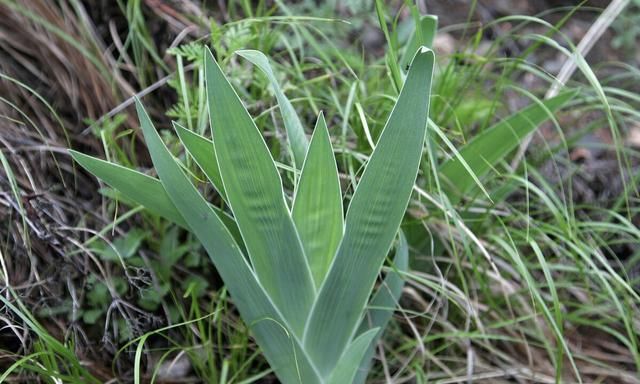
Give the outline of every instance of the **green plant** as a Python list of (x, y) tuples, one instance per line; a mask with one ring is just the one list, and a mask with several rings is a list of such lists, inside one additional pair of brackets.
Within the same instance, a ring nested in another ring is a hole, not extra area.
[[(394, 108), (358, 183), (344, 218), (342, 212), (342, 198), (332, 146), (324, 119), (320, 114), (310, 143), (299, 133), (291, 141), (293, 154), (306, 153), (304, 164), (294, 163), (301, 168), (291, 207), (285, 197), (279, 173), (260, 132), (210, 52), (205, 54), (206, 87), (213, 142), (176, 125), (183, 144), (230, 206), (233, 217), (206, 202), (190, 181), (155, 129), (140, 102), (136, 103), (141, 126), (160, 180), (75, 152), (71, 153), (80, 164), (128, 197), (191, 230), (200, 240), (224, 280), (241, 314), (278, 377), (285, 383), (345, 383), (354, 381), (360, 366), (368, 367), (373, 345), (381, 334), (389, 318), (378, 304), (394, 307), (393, 294), (399, 294), (397, 272), (388, 272), (386, 282), (373, 297), (372, 311), (367, 313), (367, 303), (405, 212), (417, 174), (425, 135), (434, 58), (432, 51), (423, 47), (418, 50)], [(396, 267), (407, 267), (407, 247), (401, 236), (396, 255)], [(285, 121), (294, 118), (293, 108), (281, 108)], [(302, 126), (288, 124), (288, 134)], [(279, 103), (283, 104), (284, 95), (278, 94)]]
[(617, 49), (624, 49), (625, 53), (634, 54), (638, 37), (640, 34), (640, 1), (631, 1), (626, 10), (619, 15), (610, 26), (618, 33), (611, 39), (611, 45)]
[[(19, 299), (14, 290), (9, 288), (6, 294), (12, 298), (14, 302), (0, 294), (0, 302), (3, 308), (13, 315), (20, 319), (34, 338), (33, 352), (24, 356), (14, 356), (16, 361), (7, 367), (0, 375), (0, 383), (11, 380), (12, 374), (16, 371), (38, 375), (48, 383), (101, 383), (98, 379), (92, 375), (77, 357), (72, 343), (68, 342), (62, 343), (45, 329)], [(4, 352), (1, 348), (0, 352)]]

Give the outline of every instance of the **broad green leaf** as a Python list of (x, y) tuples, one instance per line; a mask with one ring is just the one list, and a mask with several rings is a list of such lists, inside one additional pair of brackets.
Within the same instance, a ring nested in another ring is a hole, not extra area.
[(434, 59), (433, 51), (423, 47), (416, 54), (399, 97), (357, 186), (347, 212), (345, 222), (345, 233), (329, 272), (322, 286), (306, 327), (303, 339), (306, 347), (323, 375), (328, 374), (340, 356), (341, 352), (354, 336), (360, 323), (367, 301), (383, 262), (390, 248), (408, 204), (417, 174), (425, 136)]
[(372, 365), (372, 359), (374, 355), (376, 345), (383, 334), (394, 312), (401, 295), (404, 284), (404, 280), (399, 272), (406, 272), (408, 269), (408, 262), (409, 258), (407, 241), (402, 231), (399, 231), (399, 241), (394, 259), (394, 268), (387, 273), (383, 282), (369, 303), (369, 308), (365, 317), (362, 321), (358, 334), (362, 334), (373, 328), (378, 328), (378, 331), (368, 348), (361, 363), (353, 383), (358, 384), (364, 383)]
[(342, 198), (337, 167), (328, 131), (322, 112), (318, 118), (295, 194), (292, 212), (293, 219), (303, 245), (315, 282), (319, 286), (324, 279), (343, 234), (343, 217)]
[[(189, 143), (189, 145), (195, 148), (190, 154), (205, 173), (214, 186), (219, 183), (223, 190), (223, 185), (219, 173), (219, 169), (217, 163), (217, 158), (212, 161), (208, 157), (212, 155), (215, 156), (215, 150), (207, 152), (204, 147), (209, 147), (213, 148), (213, 141), (196, 133), (188, 130), (174, 122), (174, 126), (177, 131), (179, 136), (182, 135), (182, 138)], [(295, 171), (292, 167), (276, 161), (276, 166), (281, 169), (291, 172)], [(226, 201), (226, 193), (223, 197)]]
[(216, 157), (214, 148), (211, 141), (189, 130), (174, 122), (174, 127), (180, 140), (189, 153), (223, 199), (226, 200), (226, 195), (224, 190)]
[(205, 248), (229, 290), (242, 317), (253, 332), (255, 338), (262, 349), (267, 360), (282, 382), (292, 383), (301, 382), (320, 383), (319, 376), (307, 357), (296, 335), (288, 331), (292, 327), (271, 300), (242, 254), (239, 247), (223, 223), (189, 180), (162, 141), (140, 102), (136, 98), (136, 106), (146, 142), (155, 167), (170, 199)]
[(260, 69), (267, 77), (274, 90), (281, 113), (287, 134), (288, 139), (294, 156), (294, 162), (297, 169), (301, 168), (304, 161), (308, 146), (308, 141), (305, 135), (303, 127), (297, 114), (291, 103), (282, 90), (278, 82), (267, 57), (262, 52), (255, 50), (238, 50), (235, 53), (248, 60)]
[[(159, 180), (137, 171), (72, 150), (68, 150), (73, 159), (89, 172), (106, 183), (119, 192), (126, 198), (144, 207), (148, 210), (171, 221), (184, 228), (190, 228), (169, 197), (163, 185)], [(241, 243), (241, 238), (239, 230), (234, 219), (214, 205), (210, 207), (223, 222), (232, 235)]]
[(208, 49), (205, 54), (205, 76), (213, 143), (227, 199), (241, 232), (249, 256), (261, 284), (292, 326), (293, 333), (301, 334), (315, 295), (315, 286), (305, 254), (284, 197), (281, 179), (264, 139), (251, 117)]
[(492, 168), (511, 151), (529, 134), (544, 122), (552, 118), (554, 113), (568, 102), (576, 95), (576, 91), (567, 91), (555, 97), (527, 107), (519, 111), (482, 132), (470, 141), (453, 157), (447, 160), (439, 167), (440, 173), (446, 182), (442, 185), (445, 193), (453, 203), (458, 201), (461, 197), (467, 195), (477, 185), (461, 160), (465, 162), (470, 171), (478, 178), (485, 176)]
[(420, 17), (418, 25), (414, 27), (414, 31), (407, 45), (401, 60), (400, 62), (402, 68), (406, 68), (406, 66), (410, 64), (411, 57), (421, 45), (432, 49), (438, 26), (438, 17), (434, 15), (424, 15)]
[(171, 221), (183, 227), (188, 228), (187, 224), (170, 199), (165, 190), (162, 184), (159, 180), (137, 171), (72, 150), (68, 150), (70, 154), (75, 161), (88, 171), (121, 193), (126, 197), (134, 202), (143, 206), (150, 211)]
[(372, 341), (380, 330), (378, 328), (374, 328), (358, 336), (349, 346), (339, 360), (336, 366), (326, 382), (328, 384), (337, 384), (352, 383), (360, 365), (366, 354), (368, 348), (372, 345)]

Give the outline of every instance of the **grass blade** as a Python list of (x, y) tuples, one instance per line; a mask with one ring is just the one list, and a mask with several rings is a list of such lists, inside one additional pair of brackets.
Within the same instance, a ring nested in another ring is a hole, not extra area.
[(300, 343), (294, 335), (287, 331), (290, 327), (287, 321), (273, 303), (243, 256), (237, 243), (209, 205), (191, 183), (165, 146), (139, 101), (136, 105), (147, 145), (156, 169), (168, 195), (191, 229), (204, 246), (228, 288), (243, 318), (252, 331), (271, 366), (283, 382), (299, 382), (303, 377), (305, 382), (318, 383), (318, 375), (300, 347)]
[(317, 285), (321, 284), (327, 272), (343, 234), (343, 215), (342, 198), (337, 167), (328, 131), (322, 112), (318, 118), (298, 184), (293, 204), (292, 215), (306, 254), (313, 276)]
[(293, 154), (295, 167), (299, 169), (302, 167), (309, 144), (300, 120), (296, 112), (291, 103), (282, 90), (276, 78), (272, 68), (266, 55), (259, 51), (255, 50), (238, 50), (235, 53), (248, 60), (260, 69), (266, 76), (274, 90), (284, 123), (288, 138)]
[[(18, 294), (10, 288), (0, 296), (0, 302), (4, 310), (22, 321), (35, 338), (35, 342), (41, 342), (45, 349), (44, 351), (32, 353), (17, 361), (9, 367), (4, 367), (5, 371), (0, 376), (0, 383), (10, 382), (13, 381), (10, 375), (15, 369), (22, 370), (25, 368), (27, 361), (31, 360), (41, 368), (40, 362), (48, 358), (59, 359), (68, 363), (68, 367), (81, 378), (83, 383), (98, 383), (102, 382), (87, 372), (77, 357), (74, 350), (67, 345), (62, 343), (55, 337), (48, 332), (45, 328), (19, 299)], [(64, 375), (57, 372), (53, 372), (48, 375), (47, 379), (51, 379), (55, 382), (62, 382), (59, 377)], [(12, 304), (11, 296), (16, 301)], [(20, 374), (24, 377), (24, 371)]]
[(227, 198), (242, 234), (247, 250), (255, 271), (262, 285), (290, 323), (294, 332), (301, 334), (310, 308), (315, 296), (315, 285), (300, 240), (284, 198), (281, 179), (273, 160), (261, 134), (233, 88), (220, 69), (208, 48), (205, 53), (205, 72), (209, 111), (214, 146)]
[(484, 131), (475, 137), (457, 153), (455, 157), (445, 161), (440, 167), (440, 173), (446, 182), (442, 184), (445, 194), (449, 195), (449, 199), (453, 202), (457, 201), (463, 196), (468, 194), (476, 184), (469, 170), (478, 178), (487, 174), (498, 161), (502, 159), (511, 151), (529, 134), (544, 122), (553, 117), (553, 113), (570, 101), (578, 93), (574, 91), (566, 91), (555, 97), (532, 105), (521, 110)]
[[(0, 163), (5, 172), (8, 181), (10, 186), (11, 192), (18, 208), (18, 212), (20, 217), (21, 217), (23, 233), (25, 234), (25, 241), (27, 249), (31, 248), (30, 241), (28, 235), (28, 227), (26, 219), (27, 215), (26, 211), (23, 204), (23, 199), (20, 192), (15, 176), (11, 167), (8, 160), (0, 150)], [(8, 275), (6, 278), (8, 279)]]
[(363, 358), (353, 383), (358, 384), (364, 384), (372, 364), (372, 359), (375, 352), (376, 344), (383, 334), (391, 318), (399, 300), (404, 286), (404, 280), (399, 272), (407, 272), (409, 257), (407, 240), (402, 231), (399, 231), (399, 242), (394, 259), (394, 270), (390, 270), (370, 302), (368, 311), (360, 326), (358, 334), (362, 334), (373, 328), (378, 328), (379, 330), (369, 346)]
[(304, 342), (322, 374), (328, 374), (357, 330), (371, 291), (406, 209), (417, 174), (425, 136), (434, 59), (433, 51), (422, 47), (415, 56), (400, 95), (355, 191), (346, 215), (344, 236), (305, 329)]

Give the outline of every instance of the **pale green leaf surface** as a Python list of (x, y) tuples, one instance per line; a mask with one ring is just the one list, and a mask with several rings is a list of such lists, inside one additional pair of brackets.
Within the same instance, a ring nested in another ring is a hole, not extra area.
[(440, 173), (444, 179), (443, 187), (445, 194), (449, 195), (449, 199), (454, 202), (470, 192), (476, 184), (473, 177), (466, 169), (461, 159), (465, 161), (468, 168), (479, 178), (485, 176), (492, 168), (521, 142), (523, 138), (535, 130), (541, 124), (553, 117), (553, 113), (563, 106), (576, 95), (576, 91), (567, 91), (553, 98), (528, 106), (480, 133), (459, 150), (457, 155), (445, 161), (440, 167)]
[(326, 382), (328, 384), (339, 384), (352, 383), (359, 367), (365, 356), (368, 348), (372, 345), (372, 341), (380, 330), (378, 328), (374, 328), (358, 336), (348, 347), (340, 358), (336, 366)]
[(399, 272), (406, 272), (408, 268), (409, 257), (407, 240), (402, 231), (399, 231), (399, 239), (394, 260), (394, 268), (387, 273), (383, 282), (369, 303), (369, 308), (358, 330), (358, 334), (362, 334), (373, 328), (378, 328), (378, 331), (369, 346), (363, 358), (353, 383), (356, 384), (364, 384), (371, 367), (376, 345), (383, 334), (393, 314), (401, 295), (404, 284), (404, 280)]
[(294, 333), (301, 334), (315, 295), (315, 288), (312, 275), (300, 240), (284, 198), (281, 179), (264, 139), (251, 117), (208, 49), (205, 54), (205, 76), (213, 143), (227, 199), (242, 234), (247, 251), (260, 282), (290, 324)]
[(318, 118), (295, 194), (292, 212), (293, 219), (303, 245), (315, 282), (319, 286), (324, 279), (343, 234), (343, 218), (342, 197), (337, 167), (328, 130), (322, 112)]
[[(196, 163), (200, 166), (201, 163), (206, 169), (205, 173), (211, 174), (206, 177), (219, 178), (221, 183), (221, 178), (219, 175), (219, 169), (217, 163), (217, 158), (212, 162), (206, 158), (210, 155), (203, 149), (208, 146), (213, 147), (213, 141), (210, 139), (188, 130), (180, 131), (189, 142), (194, 142), (195, 146), (200, 147), (193, 152), (198, 156)], [(292, 167), (277, 161), (274, 162), (278, 168), (287, 172), (295, 172), (295, 169)], [(184, 128), (174, 123), (176, 127)], [(210, 153), (215, 155), (215, 149)], [(217, 169), (218, 175), (215, 174)], [(190, 151), (190, 155), (194, 156)], [(214, 163), (216, 168), (214, 170)]]
[(189, 153), (223, 199), (227, 200), (219, 170), (214, 148), (211, 141), (190, 130), (189, 130), (174, 122), (174, 127), (180, 140)]
[(294, 157), (294, 162), (297, 169), (301, 168), (304, 161), (307, 150), (309, 144), (300, 120), (296, 112), (291, 103), (282, 90), (266, 55), (259, 51), (255, 50), (238, 50), (235, 53), (248, 60), (260, 69), (266, 76), (273, 88), (281, 113), (289, 141)]
[(251, 329), (266, 358), (282, 382), (293, 383), (301, 382), (320, 383), (319, 376), (302, 349), (296, 336), (285, 330), (291, 327), (270, 299), (241, 253), (237, 244), (222, 222), (189, 180), (165, 146), (139, 101), (136, 100), (136, 106), (147, 145), (155, 167), (168, 195), (193, 232), (202, 243), (229, 290), (242, 317)]
[(412, 59), (411, 55), (415, 53), (420, 46), (425, 46), (429, 48), (433, 48), (433, 42), (436, 35), (438, 24), (438, 18), (434, 15), (422, 15), (420, 19), (418, 26), (414, 26), (414, 30), (404, 52), (404, 53), (400, 62), (402, 68), (406, 68), (406, 66), (410, 64), (410, 60)]
[(357, 330), (371, 291), (406, 209), (417, 174), (425, 136), (434, 59), (433, 51), (422, 47), (415, 56), (398, 99), (355, 191), (347, 212), (345, 222), (345, 234), (318, 297), (305, 329), (304, 344), (322, 374), (327, 375)]
[[(143, 206), (148, 210), (184, 228), (190, 229), (186, 222), (174, 205), (161, 182), (157, 179), (140, 172), (72, 150), (68, 150), (75, 161), (88, 171), (109, 185), (123, 195), (123, 197)], [(214, 206), (210, 207), (224, 224), (237, 241), (241, 241), (240, 233), (235, 221), (231, 216)]]
[(150, 211), (163, 217), (183, 227), (188, 228), (187, 224), (167, 194), (163, 186), (159, 180), (137, 171), (72, 150), (68, 151), (75, 161), (88, 171), (121, 193), (126, 197), (136, 203), (141, 205)]

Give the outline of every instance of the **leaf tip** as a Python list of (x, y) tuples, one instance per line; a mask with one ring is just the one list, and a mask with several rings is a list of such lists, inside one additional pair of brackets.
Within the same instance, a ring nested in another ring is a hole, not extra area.
[(433, 53), (433, 52), (429, 47), (425, 46), (420, 46), (419, 50), (418, 50), (420, 54), (428, 53), (429, 52)]
[(426, 65), (426, 68), (433, 67), (435, 59), (434, 51), (426, 46), (420, 46), (413, 57), (409, 65), (410, 68), (414, 68), (414, 66), (422, 66)]
[(203, 54), (205, 59), (209, 58), (213, 58), (213, 55), (211, 50), (208, 46), (204, 45), (203, 50)]
[(76, 151), (72, 149), (67, 149), (67, 153), (70, 155), (73, 160), (74, 161), (82, 166), (83, 166), (83, 161), (82, 161), (87, 155), (84, 154), (80, 152)]
[(325, 122), (324, 111), (322, 110), (321, 109), (318, 115), (317, 120), (319, 123), (320, 121)]
[(138, 117), (138, 118), (141, 122), (143, 118), (146, 114), (146, 112), (143, 105), (141, 101), (136, 94), (133, 97), (135, 106)]
[(73, 160), (79, 164), (84, 167), (87, 160), (88, 160), (93, 157), (78, 151), (72, 149), (68, 149), (67, 151), (70, 156), (71, 156)]

